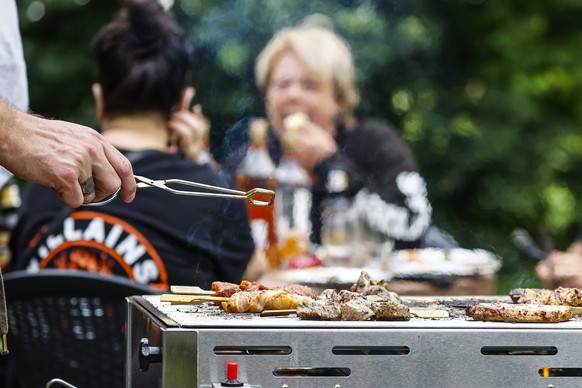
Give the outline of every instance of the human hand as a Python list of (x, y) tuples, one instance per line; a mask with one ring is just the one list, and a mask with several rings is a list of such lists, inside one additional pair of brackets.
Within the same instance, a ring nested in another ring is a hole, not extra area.
[(582, 288), (582, 253), (573, 251), (566, 252), (560, 251), (552, 251), (548, 258), (540, 262), (536, 267), (536, 274), (543, 282), (548, 287), (554, 289), (558, 287), (575, 287)]
[(210, 129), (210, 121), (203, 115), (201, 106), (198, 104), (193, 106), (191, 111), (185, 110), (180, 110), (173, 113), (168, 123), (168, 127), (171, 139), (170, 143), (169, 152), (175, 152), (179, 150), (188, 158), (197, 162), (201, 152), (206, 146), (207, 137)]
[(50, 120), (20, 112), (0, 100), (0, 164), (20, 178), (52, 188), (63, 202), (72, 207), (77, 207), (85, 203), (100, 200), (114, 193), (121, 187), (120, 195), (125, 202), (131, 202), (135, 196), (136, 184), (130, 162), (95, 130), (84, 126), (64, 121)]
[(284, 134), (285, 140), (289, 142), (290, 147), (295, 150), (297, 161), (308, 171), (313, 171), (314, 167), (326, 158), (337, 152), (337, 144), (331, 133), (325, 130), (318, 125), (307, 119), (303, 120), (297, 120), (293, 123), (293, 127), (286, 128)]

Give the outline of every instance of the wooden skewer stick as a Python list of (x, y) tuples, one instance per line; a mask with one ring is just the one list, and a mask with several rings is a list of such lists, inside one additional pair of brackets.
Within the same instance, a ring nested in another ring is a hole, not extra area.
[(260, 313), (261, 318), (262, 317), (273, 316), (282, 316), (294, 314), (296, 313), (296, 309), (284, 309), (282, 310), (265, 310)]
[(409, 310), (411, 315), (420, 318), (436, 319), (439, 318), (449, 318), (449, 314), (448, 311), (439, 309), (421, 308), (410, 308)]
[(168, 294), (163, 294), (159, 296), (161, 302), (170, 302), (173, 304), (189, 304), (207, 302), (218, 302), (227, 301), (231, 298), (224, 297), (220, 297), (205, 295), (190, 295)]
[(172, 285), (174, 286), (170, 286), (170, 289), (171, 293), (175, 294), (198, 295), (216, 295), (215, 291), (205, 290), (197, 286), (186, 286)]

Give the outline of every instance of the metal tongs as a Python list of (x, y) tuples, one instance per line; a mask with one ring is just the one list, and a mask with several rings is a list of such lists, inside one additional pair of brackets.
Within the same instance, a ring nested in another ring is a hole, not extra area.
[[(251, 205), (262, 207), (270, 206), (274, 203), (275, 192), (271, 190), (260, 188), (254, 188), (246, 192), (222, 187), (179, 179), (153, 180), (142, 176), (134, 175), (137, 182), (137, 188), (158, 188), (177, 195), (204, 197), (226, 198), (235, 199), (246, 199)], [(218, 191), (223, 193), (202, 192), (183, 190), (179, 190), (171, 187), (168, 185), (179, 185), (202, 188), (213, 191)], [(110, 196), (100, 201), (85, 204), (82, 206), (101, 206), (109, 203), (116, 198), (120, 190), (120, 188)], [(253, 198), (257, 195), (269, 195), (269, 200), (260, 200)]]

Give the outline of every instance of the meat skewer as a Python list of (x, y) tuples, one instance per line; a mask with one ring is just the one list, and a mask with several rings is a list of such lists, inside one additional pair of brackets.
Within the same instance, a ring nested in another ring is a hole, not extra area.
[(514, 303), (523, 304), (554, 305), (573, 306), (573, 307), (582, 306), (582, 289), (578, 288), (570, 288), (560, 287), (554, 290), (546, 289), (520, 288), (512, 289), (509, 294)]
[(249, 312), (254, 313), (259, 313), (266, 310), (287, 310), (297, 308), (299, 303), (314, 300), (308, 296), (291, 293), (284, 289), (274, 289), (272, 290), (243, 291), (232, 294), (227, 300), (221, 302), (221, 306), (226, 312), (243, 313)]
[(190, 295), (168, 294), (163, 294), (159, 296), (161, 302), (170, 302), (173, 304), (191, 304), (207, 302), (219, 302), (228, 301), (230, 298), (212, 296), (210, 295)]
[(581, 313), (579, 309), (568, 306), (550, 305), (520, 304), (502, 303), (481, 303), (470, 306), (466, 309), (466, 314), (475, 320), (509, 322), (555, 323), (568, 321)]

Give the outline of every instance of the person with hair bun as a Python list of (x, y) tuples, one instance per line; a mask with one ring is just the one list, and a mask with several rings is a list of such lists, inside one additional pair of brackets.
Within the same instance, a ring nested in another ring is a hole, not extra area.
[[(239, 282), (254, 251), (245, 202), (235, 199), (178, 196), (155, 188), (141, 190), (131, 205), (124, 204), (117, 198), (107, 205), (92, 208), (64, 209), (46, 188), (33, 184), (27, 191), (11, 245), (14, 258), (18, 259), (11, 268), (37, 271), (47, 268), (77, 269), (126, 276), (139, 283), (166, 290), (172, 285), (197, 285), (206, 289), (215, 281)], [(154, 179), (176, 178), (224, 187), (228, 185), (209, 164), (197, 163), (202, 134), (208, 124), (199, 106), (188, 111), (195, 90), (189, 86), (192, 51), (186, 38), (173, 17), (154, 0), (126, 0), (121, 10), (112, 21), (101, 29), (94, 40), (94, 50), (97, 66), (97, 78), (92, 87), (102, 135), (131, 161), (135, 174)]]
[[(457, 244), (445, 233), (435, 233), (431, 225), (432, 208), (427, 197), (426, 184), (418, 170), (412, 153), (394, 128), (382, 120), (357, 119), (353, 113), (360, 99), (356, 86), (354, 62), (349, 46), (333, 29), (333, 24), (324, 16), (318, 15), (295, 27), (282, 29), (273, 36), (260, 53), (255, 63), (255, 80), (264, 98), (266, 114), (270, 123), (268, 147), (271, 158), (278, 164), (282, 154), (281, 140), (287, 130), (284, 125), (286, 118), (297, 113), (305, 114), (308, 120), (295, 129), (294, 142), (296, 158), (313, 178), (311, 215), (312, 232), (311, 241), (317, 244), (321, 243), (322, 209), (326, 199), (337, 194), (332, 188), (338, 170), (345, 179), (341, 193), (351, 199), (352, 207), (367, 230), (384, 241), (393, 241), (395, 249), (423, 247), (426, 243), (442, 247), (452, 247)], [(244, 119), (228, 130), (225, 142), (226, 160), (222, 167), (233, 174), (246, 150), (245, 140), (248, 120)], [(428, 242), (428, 235), (438, 238)]]

